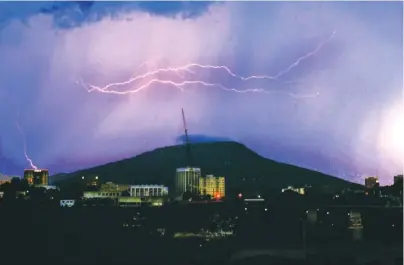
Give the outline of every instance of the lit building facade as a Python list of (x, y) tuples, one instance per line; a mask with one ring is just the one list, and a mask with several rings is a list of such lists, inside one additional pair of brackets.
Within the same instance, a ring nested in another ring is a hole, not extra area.
[(46, 186), (50, 183), (48, 183), (49, 177), (49, 173), (47, 169), (25, 169), (24, 172), (24, 178), (28, 183), (29, 185), (42, 186)]
[(118, 198), (122, 196), (122, 193), (117, 191), (113, 192), (97, 191), (84, 191), (83, 194), (83, 198), (86, 199), (103, 198), (107, 198), (114, 199)]
[(218, 177), (211, 175), (207, 175), (207, 176), (203, 178), (199, 178), (199, 193), (204, 196), (208, 195), (212, 197), (213, 198), (217, 198), (217, 199), (225, 197), (225, 178), (223, 177)]
[(129, 188), (130, 196), (133, 197), (161, 197), (168, 196), (168, 187), (166, 187), (162, 185), (130, 185)]
[(304, 195), (305, 193), (305, 188), (296, 188), (292, 186), (288, 186), (287, 188), (282, 189), (282, 193), (288, 191), (292, 191), (297, 193), (301, 195)]
[(379, 181), (377, 177), (369, 177), (365, 178), (365, 187), (368, 189), (378, 188), (379, 186)]
[(128, 191), (129, 189), (129, 185), (127, 184), (116, 184), (112, 182), (107, 182), (103, 184), (101, 184), (100, 191), (111, 192), (121, 192)]
[(201, 175), (201, 169), (199, 168), (195, 168), (187, 167), (185, 168), (179, 168), (176, 170), (175, 187), (175, 191), (177, 195), (182, 195), (186, 192), (189, 192), (193, 194), (198, 194), (199, 192), (199, 183)]
[(135, 197), (119, 197), (118, 200), (118, 206), (123, 207), (134, 207), (143, 205), (156, 206), (163, 206), (165, 202), (164, 198), (160, 197), (150, 197), (143, 199), (145, 198)]

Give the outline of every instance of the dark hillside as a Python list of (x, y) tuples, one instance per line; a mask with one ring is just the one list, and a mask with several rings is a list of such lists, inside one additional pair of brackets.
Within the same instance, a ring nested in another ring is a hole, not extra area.
[[(245, 188), (248, 186), (266, 188), (282, 188), (289, 185), (296, 186), (302, 186), (308, 184), (314, 187), (327, 186), (338, 188), (346, 187), (354, 184), (348, 182), (340, 179), (317, 172), (286, 164), (279, 163), (262, 157), (243, 145), (235, 142), (217, 142), (209, 143), (193, 144), (191, 148), (193, 160), (193, 166), (201, 168), (203, 175), (208, 174), (222, 175), (226, 177), (227, 187), (233, 189), (241, 187)], [(183, 167), (186, 165), (186, 152), (184, 146), (179, 145), (161, 148), (141, 154), (133, 158), (123, 160), (69, 174), (63, 176), (63, 180), (72, 179), (77, 179), (83, 176), (98, 175), (102, 181), (113, 181), (118, 183), (141, 184), (164, 184), (172, 187), (174, 179), (176, 168)]]

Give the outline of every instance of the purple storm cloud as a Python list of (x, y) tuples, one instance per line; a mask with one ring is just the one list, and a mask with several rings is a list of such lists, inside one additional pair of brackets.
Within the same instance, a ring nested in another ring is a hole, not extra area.
[[(268, 158), (306, 167), (356, 181), (367, 175), (380, 175), (382, 184), (388, 184), (393, 176), (403, 171), (404, 149), (402, 3), (346, 2), (289, 3), (263, 2), (255, 3), (229, 2), (193, 7), (187, 4), (159, 9), (133, 4), (96, 2), (83, 8), (73, 2), (65, 4), (8, 2), (0, 5), (0, 117), (3, 158), (25, 167), (29, 166), (25, 158), (23, 140), (15, 124), (20, 123), (26, 137), (27, 153), (38, 167), (50, 168), (51, 172), (69, 171), (131, 156), (159, 147), (176, 144), (182, 135), (181, 107), (185, 109), (189, 129), (196, 139), (231, 139), (242, 143)], [(121, 83), (150, 71), (184, 66), (193, 63), (208, 66), (226, 66), (234, 75), (222, 68), (216, 69), (196, 66), (178, 71), (161, 71), (132, 82), (99, 91), (90, 88), (102, 88), (111, 83)], [(151, 81), (150, 85), (136, 93), (124, 94)], [(249, 76), (271, 76), (276, 78), (241, 79)], [(120, 94), (107, 93), (111, 90), (125, 92)], [(238, 93), (233, 90), (250, 90), (246, 93)], [(201, 82), (212, 84), (206, 87)]]

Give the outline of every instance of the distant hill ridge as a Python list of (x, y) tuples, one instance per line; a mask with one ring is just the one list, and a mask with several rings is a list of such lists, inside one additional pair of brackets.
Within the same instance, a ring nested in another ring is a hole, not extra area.
[[(327, 186), (333, 187), (338, 189), (354, 185), (359, 185), (321, 173), (287, 164), (280, 163), (263, 157), (239, 143), (231, 141), (221, 142), (192, 144), (191, 148), (194, 167), (201, 167), (203, 175), (210, 174), (225, 176), (227, 188), (233, 189), (250, 186), (265, 188), (282, 188), (288, 186), (303, 186), (307, 184), (314, 187)], [(164, 184), (173, 187), (176, 168), (186, 166), (186, 153), (184, 145), (176, 145), (157, 149), (140, 154), (135, 157), (118, 161), (68, 174), (55, 175), (55, 181), (61, 183), (76, 180), (83, 176), (97, 175), (103, 181), (112, 181), (117, 183), (140, 184)]]

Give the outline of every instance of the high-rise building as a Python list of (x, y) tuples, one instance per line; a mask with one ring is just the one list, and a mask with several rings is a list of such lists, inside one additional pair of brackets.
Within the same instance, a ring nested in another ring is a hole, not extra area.
[(47, 169), (25, 169), (24, 172), (24, 178), (28, 183), (29, 185), (42, 186), (46, 186), (48, 185), (48, 181), (49, 173)]
[(225, 178), (223, 177), (219, 177), (212, 175), (207, 175), (206, 177), (202, 178), (200, 178), (199, 185), (199, 190), (201, 195), (208, 195), (212, 197), (212, 198), (216, 198), (218, 199), (224, 197), (225, 197)]
[(365, 187), (369, 189), (378, 188), (379, 186), (379, 181), (377, 177), (369, 177), (365, 178)]
[(401, 183), (399, 182), (403, 183), (403, 175), (396, 175), (398, 176), (394, 176), (394, 184)]
[(185, 167), (187, 168), (178, 168), (176, 171), (175, 185), (176, 195), (182, 195), (186, 192), (188, 192), (194, 194), (198, 194), (199, 192), (199, 180), (201, 176), (201, 169), (199, 168)]

